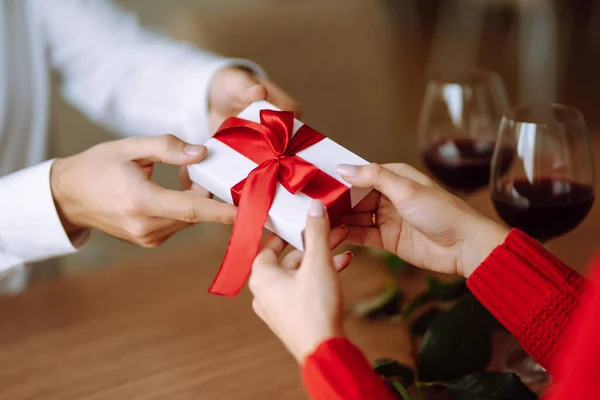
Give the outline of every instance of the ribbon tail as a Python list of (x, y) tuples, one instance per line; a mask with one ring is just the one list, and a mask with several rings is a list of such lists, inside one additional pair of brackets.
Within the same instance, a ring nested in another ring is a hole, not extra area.
[(209, 290), (210, 293), (226, 296), (235, 296), (243, 287), (251, 271), (253, 262), (258, 252), (263, 229), (267, 219), (269, 210), (274, 199), (278, 178), (278, 162), (274, 160), (258, 167), (249, 174), (243, 189), (239, 203), (238, 210), (232, 233), (225, 256), (218, 273)]

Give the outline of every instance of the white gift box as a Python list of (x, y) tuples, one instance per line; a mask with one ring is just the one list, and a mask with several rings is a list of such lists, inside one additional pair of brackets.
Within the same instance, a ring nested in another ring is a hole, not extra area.
[[(217, 139), (210, 139), (205, 144), (208, 150), (208, 156), (201, 162), (188, 167), (189, 175), (191, 180), (225, 201), (233, 205), (231, 188), (247, 177), (257, 164)], [(303, 249), (303, 236), (309, 204), (311, 199), (303, 193), (291, 194), (278, 182), (274, 199), (270, 209), (265, 227), (298, 249)], [(317, 143), (297, 153), (297, 156), (312, 164), (339, 181), (349, 188), (352, 208), (364, 199), (371, 189), (353, 187), (342, 179), (336, 171), (337, 164), (367, 165), (368, 162), (326, 137)], [(280, 111), (277, 107), (265, 101), (260, 101), (252, 104), (240, 113), (237, 117), (247, 120), (260, 123), (260, 111), (266, 109)], [(300, 120), (295, 119), (293, 133), (297, 132), (303, 124)]]

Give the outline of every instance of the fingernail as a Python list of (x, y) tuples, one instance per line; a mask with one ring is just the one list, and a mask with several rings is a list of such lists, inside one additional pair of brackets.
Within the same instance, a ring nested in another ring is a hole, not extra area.
[(324, 208), (322, 202), (319, 200), (312, 199), (309, 206), (309, 210), (308, 212), (309, 216), (314, 217), (322, 217), (324, 214)]
[(350, 264), (350, 263), (354, 258), (354, 254), (350, 251), (345, 251), (347, 252), (342, 253), (350, 257), (350, 262), (342, 268), (338, 271), (341, 272), (347, 268)]
[(357, 175), (358, 175), (358, 170), (357, 166), (346, 164), (341, 164), (337, 165), (336, 170), (340, 175), (344, 176), (353, 177)]
[(340, 225), (338, 228), (342, 229), (344, 232), (344, 236), (347, 236), (349, 231), (348, 228), (348, 226), (344, 225)]
[(190, 156), (198, 156), (202, 154), (205, 150), (205, 146), (201, 145), (186, 144), (183, 149), (184, 153)]

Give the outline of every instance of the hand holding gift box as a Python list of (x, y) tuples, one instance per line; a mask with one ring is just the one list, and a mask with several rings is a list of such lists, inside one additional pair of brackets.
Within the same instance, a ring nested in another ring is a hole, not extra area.
[(263, 100), (252, 104), (238, 115), (225, 121), (215, 135), (206, 144), (209, 154), (203, 162), (188, 167), (191, 179), (225, 201), (239, 207), (228, 249), (218, 274), (209, 291), (216, 294), (231, 296), (238, 294), (250, 272), (252, 263), (258, 251), (262, 229), (266, 227), (297, 248), (303, 249), (302, 235), (311, 198), (321, 200), (328, 210), (332, 226), (369, 193), (370, 189), (353, 188), (338, 175), (335, 169), (338, 164), (364, 165), (369, 163), (296, 119), (292, 112), (281, 111)]

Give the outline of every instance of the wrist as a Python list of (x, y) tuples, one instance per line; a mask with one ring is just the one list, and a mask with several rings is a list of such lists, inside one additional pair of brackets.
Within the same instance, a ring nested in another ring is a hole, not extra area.
[(70, 203), (65, 176), (66, 166), (68, 159), (59, 158), (54, 162), (50, 171), (50, 187), (57, 213), (65, 231), (69, 235), (81, 230), (83, 227), (74, 222), (72, 218), (70, 218)]
[(491, 220), (485, 219), (471, 229), (461, 249), (461, 264), (458, 273), (467, 279), (491, 253), (497, 247), (503, 244), (510, 231), (509, 229)]
[(304, 344), (295, 355), (295, 357), (299, 364), (303, 364), (308, 357), (314, 353), (321, 344), (331, 339), (336, 338), (346, 338), (345, 333), (341, 327), (338, 328), (330, 329), (312, 336), (312, 339), (308, 340)]

